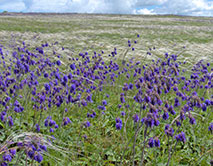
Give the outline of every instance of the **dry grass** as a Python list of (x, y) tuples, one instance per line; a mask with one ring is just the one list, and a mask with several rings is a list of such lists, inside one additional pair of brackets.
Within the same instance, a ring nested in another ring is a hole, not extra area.
[[(60, 45), (59, 50), (62, 45), (69, 51), (78, 53), (78, 51), (91, 50), (100, 50), (102, 49), (109, 52), (115, 47), (117, 47), (121, 50), (125, 50), (127, 45), (126, 43), (128, 39), (134, 40), (137, 33), (141, 35), (141, 43), (137, 45), (135, 55), (143, 56), (146, 54), (147, 48), (155, 46), (156, 47), (155, 54), (160, 55), (166, 52), (172, 52), (177, 51), (184, 46), (186, 46), (186, 50), (184, 54), (197, 60), (204, 58), (210, 58), (213, 54), (213, 30), (213, 17), (190, 17), (168, 16), (144, 16), (122, 15), (96, 15), (74, 14), (66, 14), (62, 15), (50, 14), (12, 14), (8, 15), (0, 15), (0, 23), (13, 28), (6, 28), (2, 25), (0, 28), (0, 35), (1, 37), (0, 42), (8, 46), (22, 40), (31, 45), (37, 45), (43, 42), (53, 42), (58, 41)], [(40, 27), (44, 28), (39, 31)], [(130, 57), (133, 54), (129, 54)]]

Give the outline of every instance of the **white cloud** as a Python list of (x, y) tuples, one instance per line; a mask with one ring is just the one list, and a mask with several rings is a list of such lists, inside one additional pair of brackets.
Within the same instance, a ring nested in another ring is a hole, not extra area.
[(31, 12), (66, 12), (89, 13), (110, 13), (131, 14), (171, 14), (194, 15), (200, 15), (213, 16), (213, 2), (206, 0), (0, 0), (0, 10), (16, 11)]
[(149, 6), (160, 5), (167, 1), (168, 0), (137, 0), (135, 4), (135, 6), (140, 7), (145, 7)]
[(133, 14), (138, 14), (151, 15), (156, 14), (153, 9), (150, 9), (150, 10), (146, 8), (142, 8), (144, 9), (134, 10)]
[(160, 14), (173, 14), (190, 15), (208, 15), (213, 16), (213, 3), (209, 3), (208, 1), (204, 0), (169, 0), (165, 2), (164, 2), (162, 6), (155, 9), (155, 13), (156, 12)]
[(7, 11), (12, 11), (17, 12), (21, 11), (25, 9), (25, 5), (22, 0), (12, 0), (8, 2), (8, 0), (0, 0), (0, 10)]

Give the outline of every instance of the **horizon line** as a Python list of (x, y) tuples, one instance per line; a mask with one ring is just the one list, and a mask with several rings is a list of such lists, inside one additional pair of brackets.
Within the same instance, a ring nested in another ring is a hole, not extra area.
[(0, 15), (4, 15), (19, 14), (25, 14), (23, 15), (31, 14), (40, 15), (38, 14), (49, 15), (47, 14), (56, 15), (67, 15), (65, 14), (70, 15), (68, 14), (79, 15), (77, 14), (82, 15), (118, 15), (122, 16), (122, 15), (126, 16), (124, 15), (139, 16), (168, 16), (185, 17), (208, 17), (212, 18), (213, 16), (196, 16), (190, 15), (174, 14), (127, 14), (121, 13), (123, 14), (115, 13), (86, 13), (70, 12), (12, 12), (6, 11), (2, 11), (1, 10)]

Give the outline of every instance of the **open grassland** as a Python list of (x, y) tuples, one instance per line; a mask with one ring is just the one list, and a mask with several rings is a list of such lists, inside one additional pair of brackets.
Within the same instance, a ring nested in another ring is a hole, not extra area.
[(0, 162), (1, 166), (9, 165), (76, 166), (145, 166), (177, 166), (195, 166), (199, 165), (204, 166), (211, 165), (213, 157), (213, 71), (213, 17), (154, 16), (63, 14), (30, 14), (10, 13), (8, 14), (0, 14)]
[(88, 50), (94, 50), (101, 49), (110, 51), (112, 47), (117, 47), (121, 50), (125, 50), (125, 42), (129, 39), (133, 38), (137, 33), (141, 35), (142, 39), (141, 43), (137, 46), (142, 49), (136, 49), (140, 55), (144, 55), (149, 47), (155, 46), (158, 50), (155, 54), (177, 50), (182, 46), (186, 47), (185, 55), (190, 55), (197, 60), (201, 57), (207, 58), (212, 55), (213, 41), (213, 17), (194, 17), (172, 16), (149, 16), (117, 15), (96, 15), (74, 14), (66, 14), (62, 15), (52, 14), (12, 14), (10, 15), (0, 15), (0, 34), (2, 43), (11, 43), (11, 40), (18, 39), (27, 41), (31, 44), (36, 44), (39, 42), (53, 42), (57, 41), (62, 46), (73, 52), (75, 51)]

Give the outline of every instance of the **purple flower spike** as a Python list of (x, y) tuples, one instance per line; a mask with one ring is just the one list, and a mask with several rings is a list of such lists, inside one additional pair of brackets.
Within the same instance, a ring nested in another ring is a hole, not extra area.
[(122, 123), (116, 123), (116, 128), (117, 130), (121, 130), (122, 128)]
[(210, 126), (208, 128), (208, 132), (209, 130), (212, 134), (213, 132), (213, 123), (210, 123)]
[(155, 147), (160, 147), (160, 140), (157, 138), (155, 138), (154, 143), (155, 143)]
[(125, 116), (126, 114), (123, 110), (121, 113), (121, 116)]
[(152, 147), (150, 148), (154, 147), (155, 143), (153, 138), (151, 137), (148, 142), (149, 147)]
[(139, 120), (139, 117), (136, 113), (134, 116), (133, 114), (133, 119), (136, 124)]

